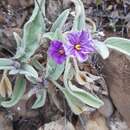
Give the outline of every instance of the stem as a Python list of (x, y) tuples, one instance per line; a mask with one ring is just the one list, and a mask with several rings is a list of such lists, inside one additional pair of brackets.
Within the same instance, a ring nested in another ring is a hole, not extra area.
[(36, 0), (36, 2), (41, 12), (43, 19), (45, 18), (45, 14), (43, 13), (39, 2), (37, 1), (39, 0)]
[(78, 66), (77, 61), (75, 58), (73, 58), (74, 66), (76, 73), (80, 73), (78, 72), (80, 71)]
[(52, 79), (49, 79), (53, 84), (63, 92), (63, 87), (56, 81)]
[(93, 32), (96, 32), (96, 27), (95, 23), (92, 19), (88, 18), (86, 18), (86, 22), (87, 21), (92, 24), (93, 28)]

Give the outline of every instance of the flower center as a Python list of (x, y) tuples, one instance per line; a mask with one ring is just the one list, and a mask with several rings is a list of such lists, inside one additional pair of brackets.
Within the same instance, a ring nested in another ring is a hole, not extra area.
[(60, 49), (59, 52), (59, 54), (63, 55), (65, 53), (63, 49)]
[(73, 47), (78, 51), (82, 50), (81, 49), (81, 45), (79, 44), (77, 44)]

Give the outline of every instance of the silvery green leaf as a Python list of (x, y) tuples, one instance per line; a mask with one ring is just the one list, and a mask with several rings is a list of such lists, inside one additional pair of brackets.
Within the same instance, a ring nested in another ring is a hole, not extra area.
[(41, 92), (36, 93), (36, 96), (37, 98), (34, 104), (33, 103), (32, 109), (40, 108), (40, 107), (44, 106), (46, 99), (47, 92), (46, 89), (42, 89), (42, 90), (39, 91)]
[(101, 55), (103, 59), (105, 59), (109, 57), (109, 50), (105, 43), (106, 42), (101, 42), (97, 40), (92, 40), (94, 41), (94, 45), (97, 52)]
[(71, 83), (69, 77), (71, 69), (71, 62), (70, 64), (69, 59), (67, 59), (65, 68), (64, 77), (64, 83), (65, 87), (70, 93), (72, 95), (76, 98), (78, 99), (83, 103), (93, 107), (98, 108), (103, 105), (103, 103), (98, 97), (94, 96), (86, 91), (82, 89), (77, 87)]
[(6, 100), (5, 99), (5, 97), (4, 99), (1, 95), (0, 98), (0, 105), (1, 107), (1, 103)]
[(23, 74), (27, 76), (33, 77), (37, 79), (38, 78), (38, 74), (36, 70), (30, 65), (28, 64), (24, 64), (26, 65), (23, 65), (21, 70), (18, 72), (21, 74)]
[(20, 36), (15, 32), (13, 32), (14, 37), (17, 44), (17, 47), (21, 47), (21, 44), (22, 40)]
[[(24, 41), (22, 41), (24, 45), (24, 50), (25, 52), (21, 59), (23, 61), (29, 60), (27, 59), (30, 58), (34, 53), (39, 46), (40, 45), (40, 41), (42, 33), (46, 32), (45, 31), (45, 22), (43, 18), (42, 13), (37, 3), (38, 1), (39, 5), (41, 6), (42, 11), (46, 10), (45, 9), (45, 0), (37, 0), (37, 1), (36, 3), (36, 0), (35, 1), (35, 7), (33, 11), (32, 15), (29, 20), (24, 26), (23, 38), (22, 40)], [(45, 14), (45, 12), (43, 12), (43, 13)]]
[(77, 98), (70, 93), (67, 89), (64, 89), (63, 92), (67, 101), (67, 102), (71, 109), (73, 113), (76, 113), (74, 114), (78, 115), (87, 110), (87, 109), (86, 105)]
[(70, 77), (71, 72), (70, 74), (72, 67), (72, 66), (69, 60), (69, 58), (67, 58), (65, 68), (63, 79), (64, 79), (64, 85), (67, 86), (68, 86), (68, 80), (72, 80), (70, 79), (71, 75)]
[(20, 70), (15, 68), (14, 68), (10, 70), (9, 73), (10, 75), (14, 75), (18, 74)]
[(4, 58), (0, 58), (0, 65), (3, 66), (8, 66), (13, 65), (13, 60), (12, 59)]
[(42, 71), (44, 70), (44, 67), (42, 65), (37, 59), (33, 58), (31, 61), (31, 65), (35, 67), (37, 70)]
[(108, 38), (103, 42), (107, 44), (106, 45), (110, 48), (114, 49), (123, 53), (130, 56), (130, 40), (124, 38), (116, 37), (112, 37)]
[(56, 33), (54, 32), (48, 32), (43, 34), (43, 38), (46, 38), (50, 40), (54, 40), (55, 38)]
[(51, 28), (51, 32), (60, 31), (61, 33), (62, 28), (66, 21), (68, 17), (70, 11), (71, 10), (67, 9), (61, 13), (59, 17), (58, 17), (54, 23)]
[(71, 30), (76, 31), (81, 31), (85, 29), (85, 24), (86, 26), (85, 21), (85, 12), (83, 4), (81, 0), (72, 0), (70, 1), (74, 2), (75, 5), (76, 15), (74, 19), (73, 25), (73, 29)]
[(68, 86), (69, 87), (66, 87), (70, 93), (82, 102), (83, 102), (83, 103), (95, 108), (99, 108), (100, 107), (104, 104), (98, 97), (94, 96), (86, 91), (82, 89), (77, 87), (74, 85), (69, 81)]
[(64, 36), (65, 38), (64, 34), (56, 30), (55, 32), (48, 32), (44, 34), (43, 33), (43, 38), (46, 38), (50, 40), (59, 40), (63, 42), (64, 43), (67, 41), (65, 40)]
[(9, 101), (5, 101), (0, 104), (4, 107), (10, 108), (9, 107), (15, 106), (13, 105), (17, 104), (24, 94), (26, 85), (26, 81), (23, 76), (17, 76), (15, 84), (13, 93), (10, 100)]
[(38, 78), (38, 74), (36, 70), (30, 65), (29, 64), (26, 64), (22, 65), (23, 66), (19, 69), (12, 69), (9, 73), (9, 74), (14, 75), (19, 74), (27, 76), (32, 77), (36, 79)]
[(13, 63), (14, 63), (12, 59), (2, 58), (0, 58), (0, 70), (9, 70), (14, 68)]
[(53, 59), (49, 58), (48, 58), (47, 65), (47, 72), (46, 70), (47, 74), (46, 72), (46, 77), (48, 77), (54, 80), (56, 80), (60, 77), (64, 70), (64, 63), (60, 64), (55, 63), (55, 62)]
[(24, 53), (24, 45), (23, 45), (21, 37), (15, 32), (13, 34), (16, 42), (17, 44), (16, 54), (15, 54), (14, 58), (16, 58), (16, 59), (21, 57)]
[(53, 80), (51, 80), (53, 84), (61, 90), (65, 96), (66, 100), (67, 100), (68, 104), (70, 107), (72, 111), (73, 112), (77, 115), (78, 115), (84, 111), (86, 110), (86, 105), (77, 98), (71, 94), (68, 90), (69, 89), (67, 89), (63, 87), (55, 81)]
[(35, 84), (37, 83), (37, 79), (31, 76), (25, 75), (26, 79), (32, 83)]

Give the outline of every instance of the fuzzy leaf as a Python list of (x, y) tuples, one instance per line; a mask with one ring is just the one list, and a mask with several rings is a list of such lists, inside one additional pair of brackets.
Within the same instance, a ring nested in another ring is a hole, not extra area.
[[(39, 46), (40, 44), (40, 38), (42, 33), (45, 32), (45, 23), (40, 9), (36, 1), (35, 2), (35, 7), (33, 11), (32, 15), (29, 20), (24, 26), (23, 38), (22, 40), (24, 41), (22, 41), (24, 45), (24, 48), (25, 52), (21, 60), (24, 61), (28, 60), (28, 58), (30, 58), (34, 53)], [(39, 3), (39, 4), (41, 7), (42, 11), (46, 10), (45, 9), (45, 0), (37, 0)], [(43, 13), (45, 14), (45, 12), (43, 12)]]
[(44, 70), (44, 67), (42, 65), (37, 59), (33, 58), (31, 61), (32, 66), (34, 66), (37, 70), (42, 71)]
[(116, 37), (112, 37), (108, 38), (104, 41), (108, 47), (114, 49), (123, 53), (130, 56), (130, 40), (124, 38)]
[(48, 38), (46, 39), (52, 40), (56, 39), (56, 35), (58, 35), (54, 32), (48, 32), (43, 34), (43, 38)]
[(15, 32), (13, 32), (14, 37), (17, 44), (17, 47), (21, 47), (21, 44), (22, 40), (20, 36)]
[(85, 104), (86, 104), (95, 108), (99, 108), (100, 107), (104, 104), (98, 97), (94, 96), (86, 91), (80, 88), (79, 88), (74, 85), (69, 81), (68, 87), (69, 86), (68, 88), (67, 86), (68, 91), (74, 96), (78, 99)]
[(72, 95), (76, 98), (78, 99), (83, 103), (93, 107), (98, 108), (103, 105), (103, 102), (97, 97), (92, 95), (86, 91), (82, 89), (77, 87), (70, 82), (69, 75), (70, 75), (69, 73), (71, 69), (71, 62), (70, 64), (69, 59), (67, 59), (65, 70), (64, 75), (64, 80), (65, 88), (68, 89), (68, 90), (71, 94)]
[(37, 79), (33, 77), (26, 75), (25, 74), (26, 79), (32, 83), (35, 84), (37, 83)]
[(5, 58), (0, 58), (0, 70), (7, 70), (15, 68), (13, 66), (13, 60)]
[(4, 99), (1, 95), (0, 98), (0, 105), (1, 107), (1, 103), (6, 100), (5, 99), (5, 97)]
[(66, 100), (67, 100), (68, 104), (70, 107), (72, 111), (73, 112), (77, 115), (78, 115), (84, 111), (86, 110), (86, 105), (83, 103), (77, 98), (71, 94), (68, 90), (69, 89), (67, 89), (63, 87), (55, 81), (53, 80), (51, 80), (53, 84), (61, 90), (65, 96)]
[(62, 64), (56, 64), (55, 61), (50, 58), (48, 58), (47, 66), (47, 70), (46, 77), (48, 77), (54, 80), (56, 80), (60, 77), (64, 70), (64, 63)]
[(17, 48), (16, 53), (14, 57), (15, 59), (16, 57), (16, 59), (21, 57), (24, 53), (24, 45), (23, 45), (21, 37), (16, 33), (14, 32), (13, 34), (16, 42), (17, 44)]
[(22, 97), (25, 91), (26, 83), (26, 81), (23, 76), (17, 76), (15, 84), (13, 93), (11, 99), (12, 100), (2, 102), (1, 104), (3, 107), (7, 107), (8, 108), (13, 106), (19, 102), (19, 101)]
[(33, 77), (37, 79), (38, 78), (38, 74), (36, 70), (30, 65), (29, 64), (25, 64), (19, 69), (12, 69), (9, 73), (9, 74), (14, 75), (19, 74), (27, 76)]
[(67, 89), (64, 89), (63, 92), (68, 103), (68, 104), (70, 107), (72, 111), (73, 112), (77, 115), (78, 115), (85, 111), (86, 109), (87, 111), (86, 105), (77, 98), (70, 93)]
[(72, 0), (70, 1), (74, 2), (75, 6), (76, 14), (73, 24), (73, 29), (71, 30), (76, 31), (81, 31), (85, 29), (85, 12), (83, 4), (81, 0)]
[(47, 92), (46, 93), (46, 89), (42, 89), (39, 93), (36, 93), (37, 98), (35, 102), (32, 107), (32, 109), (40, 108), (41, 107), (45, 104)]
[[(36, 70), (30, 65), (29, 64), (25, 64), (23, 67), (23, 71), (24, 69), (23, 73), (22, 70), (20, 74), (25, 74), (25, 75), (33, 77), (37, 79), (38, 78), (38, 74)], [(25, 72), (24, 73), (24, 71), (25, 71)]]
[(109, 57), (109, 50), (105, 43), (103, 42), (97, 41), (99, 40), (94, 40), (94, 45), (97, 52), (101, 55), (103, 59), (105, 59)]
[(60, 31), (61, 33), (62, 28), (66, 21), (68, 17), (70, 11), (71, 10), (67, 9), (61, 13), (59, 17), (58, 17), (54, 23), (51, 28), (51, 32)]

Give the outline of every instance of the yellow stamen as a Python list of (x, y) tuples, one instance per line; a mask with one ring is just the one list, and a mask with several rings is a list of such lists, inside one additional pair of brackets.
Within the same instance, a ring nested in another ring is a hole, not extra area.
[(76, 44), (75, 47), (76, 50), (79, 51), (81, 50), (81, 45), (80, 44)]

